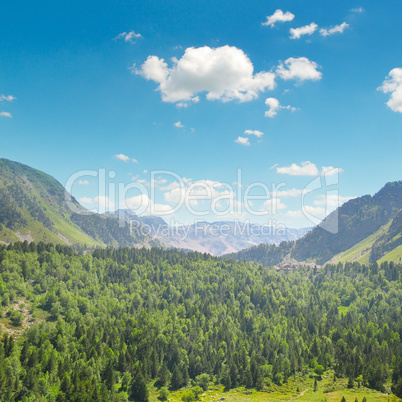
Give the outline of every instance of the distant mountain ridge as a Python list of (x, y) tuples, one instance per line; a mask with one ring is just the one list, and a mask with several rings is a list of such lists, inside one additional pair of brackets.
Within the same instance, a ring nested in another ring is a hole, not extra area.
[[(12, 243), (18, 241), (76, 244), (84, 244), (91, 247), (114, 246), (134, 247), (143, 246), (160, 246), (168, 248), (172, 247), (210, 253), (218, 256), (229, 252), (233, 252), (262, 243), (278, 243), (284, 240), (294, 240), (304, 235), (308, 229), (283, 229), (279, 232), (265, 226), (230, 222), (203, 222), (171, 228), (162, 218), (154, 216), (138, 216), (131, 210), (119, 210), (113, 213), (100, 214), (92, 213), (81, 206), (64, 188), (57, 180), (47, 174), (23, 164), (0, 158), (0, 243)], [(72, 211), (66, 201), (66, 194), (79, 213)]]
[(245, 248), (249, 248), (262, 243), (267, 244), (278, 244), (283, 241), (289, 241), (296, 240), (305, 235), (312, 228), (306, 228), (296, 229), (283, 227), (277, 228), (270, 226), (237, 221), (220, 221), (212, 222), (200, 221), (193, 224), (183, 225), (175, 227), (168, 225), (162, 218), (153, 216), (138, 216), (130, 210), (118, 210), (112, 214), (129, 221), (132, 225), (136, 223), (147, 234), (158, 241), (165, 246), (201, 252), (206, 252), (218, 256), (231, 252), (236, 252)]
[[(315, 227), (303, 237), (293, 243), (282, 243), (278, 246), (261, 245), (235, 254), (230, 254), (225, 257), (258, 262), (270, 265), (279, 264), (287, 259), (291, 259), (301, 262), (314, 262), (320, 265), (330, 262), (353, 260), (363, 262), (372, 262), (386, 259), (399, 261), (402, 255), (401, 239), (402, 203), (402, 181), (388, 183), (373, 196), (367, 195), (350, 200), (329, 215), (323, 223)], [(334, 234), (324, 229), (326, 222), (338, 219), (338, 232)]]

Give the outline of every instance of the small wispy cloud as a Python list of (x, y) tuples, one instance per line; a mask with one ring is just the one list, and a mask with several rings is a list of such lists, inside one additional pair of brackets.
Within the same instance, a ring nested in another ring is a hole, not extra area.
[(182, 121), (178, 121), (173, 124), (175, 126), (173, 127), (180, 128), (184, 128), (184, 125), (180, 122)]
[(267, 17), (267, 21), (262, 23), (263, 26), (269, 26), (274, 27), (275, 23), (280, 22), (288, 22), (293, 20), (295, 16), (291, 12), (287, 11), (285, 14), (281, 9), (277, 9), (272, 15), (268, 16)]
[(142, 35), (133, 31), (129, 31), (131, 32), (123, 32), (118, 35), (117, 35), (115, 39), (121, 39), (125, 41), (125, 42), (132, 43), (132, 44), (136, 43), (136, 39), (142, 38)]
[(127, 163), (128, 162), (138, 163), (138, 160), (135, 159), (123, 154), (118, 154), (114, 155), (114, 157), (119, 160)]
[(89, 185), (89, 181), (87, 180), (79, 180), (78, 183), (80, 185)]
[(343, 33), (345, 29), (349, 27), (349, 24), (345, 22), (341, 23), (343, 24), (337, 25), (336, 25), (328, 29), (324, 28), (320, 29), (320, 34), (323, 36), (327, 36), (332, 35), (338, 33)]
[(276, 116), (279, 110), (283, 109), (287, 109), (292, 111), (293, 112), (297, 110), (299, 110), (298, 109), (289, 105), (285, 106), (280, 105), (280, 103), (278, 99), (274, 98), (267, 98), (265, 102), (265, 103), (269, 108), (269, 110), (265, 112), (265, 117), (269, 117), (272, 118)]
[(344, 171), (342, 170), (344, 169), (337, 167), (330, 166), (326, 167), (322, 167), (321, 172), (322, 175), (330, 176), (338, 174)]
[(17, 98), (11, 95), (6, 95), (2, 94), (1, 96), (0, 94), (0, 101), (3, 101), (10, 102), (16, 99)]
[(292, 39), (298, 39), (302, 36), (307, 35), (311, 35), (315, 32), (318, 27), (319, 26), (315, 23), (313, 22), (310, 24), (302, 27), (296, 28), (291, 28), (290, 31), (291, 36), (289, 37)]
[(359, 8), (352, 8), (351, 11), (356, 13), (360, 13), (364, 12), (364, 9), (361, 7), (357, 7)]
[(12, 115), (8, 112), (0, 112), (0, 117), (3, 117), (12, 118)]
[(256, 130), (246, 130), (245, 129), (244, 134), (249, 135), (253, 135), (259, 138), (263, 136), (264, 133), (260, 131)]
[(277, 173), (281, 174), (285, 174), (293, 176), (317, 176), (319, 173), (317, 166), (309, 161), (305, 161), (307, 162), (302, 162), (300, 166), (294, 163), (289, 166), (285, 167), (277, 167)]

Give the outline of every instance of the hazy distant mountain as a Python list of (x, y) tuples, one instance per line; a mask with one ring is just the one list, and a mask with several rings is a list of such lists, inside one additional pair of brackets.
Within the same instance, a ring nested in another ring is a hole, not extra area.
[[(402, 181), (387, 183), (375, 196), (368, 195), (350, 200), (328, 216), (322, 225), (317, 226), (303, 237), (292, 244), (283, 243), (277, 247), (262, 245), (230, 255), (227, 257), (249, 261), (254, 261), (270, 265), (274, 265), (289, 259), (300, 261), (315, 262), (320, 265), (327, 262), (346, 261), (370, 262), (388, 260), (399, 261), (402, 256), (401, 236), (402, 220)], [(338, 219), (338, 233), (332, 233), (324, 229), (327, 223)]]
[(210, 254), (220, 256), (226, 253), (234, 252), (260, 244), (278, 244), (283, 241), (289, 241), (298, 239), (308, 232), (309, 228), (296, 229), (279, 227), (278, 228), (262, 225), (233, 221), (206, 222), (202, 221), (189, 225), (185, 225), (174, 227), (170, 226), (160, 217), (151, 216), (139, 217), (129, 210), (119, 210), (113, 213), (130, 221), (133, 227), (138, 226), (145, 233), (158, 240), (165, 246), (210, 253)]

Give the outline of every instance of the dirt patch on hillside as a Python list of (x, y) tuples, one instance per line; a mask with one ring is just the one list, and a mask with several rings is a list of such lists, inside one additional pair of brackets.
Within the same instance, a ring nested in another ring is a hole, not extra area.
[[(4, 317), (0, 323), (2, 329), (10, 335), (17, 336), (21, 336), (24, 330), (28, 328), (37, 321), (33, 317), (31, 312), (25, 301), (21, 300), (22, 301), (17, 301), (13, 303), (8, 307), (7, 312)], [(12, 324), (9, 318), (11, 311), (16, 311), (22, 313), (22, 320), (20, 325), (16, 326)]]

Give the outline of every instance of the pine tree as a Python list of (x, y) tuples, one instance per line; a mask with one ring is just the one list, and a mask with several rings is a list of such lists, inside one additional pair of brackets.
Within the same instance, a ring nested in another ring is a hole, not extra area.
[(138, 369), (137, 369), (131, 384), (130, 396), (134, 401), (141, 402), (148, 402), (149, 400), (149, 391), (144, 378), (140, 370)]
[(171, 381), (171, 386), (173, 389), (177, 389), (183, 386), (184, 384), (184, 380), (183, 375), (181, 371), (177, 365), (175, 364), (173, 368), (172, 376)]

